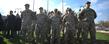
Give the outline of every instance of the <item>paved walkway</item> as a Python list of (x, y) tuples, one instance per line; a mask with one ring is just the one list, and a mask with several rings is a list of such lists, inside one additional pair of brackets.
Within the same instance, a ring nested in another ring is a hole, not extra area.
[(107, 33), (109, 33), (109, 31), (101, 30), (96, 30), (96, 32)]

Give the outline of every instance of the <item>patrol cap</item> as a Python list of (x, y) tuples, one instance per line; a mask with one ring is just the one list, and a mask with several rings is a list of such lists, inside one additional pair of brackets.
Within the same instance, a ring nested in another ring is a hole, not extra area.
[(13, 12), (11, 9), (10, 12)]
[(24, 6), (31, 6), (29, 4), (25, 4)]
[(38, 8), (41, 9), (43, 9), (43, 7)]
[(91, 2), (87, 1), (86, 4), (91, 4)]

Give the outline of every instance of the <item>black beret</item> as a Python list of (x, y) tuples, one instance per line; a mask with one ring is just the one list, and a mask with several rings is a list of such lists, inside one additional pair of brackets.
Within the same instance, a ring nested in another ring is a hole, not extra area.
[(13, 12), (11, 9), (10, 12)]
[(43, 7), (38, 8), (41, 9), (43, 9)]
[(69, 7), (68, 11), (72, 11), (71, 7), (70, 9)]
[(87, 1), (86, 4), (91, 4), (91, 2)]

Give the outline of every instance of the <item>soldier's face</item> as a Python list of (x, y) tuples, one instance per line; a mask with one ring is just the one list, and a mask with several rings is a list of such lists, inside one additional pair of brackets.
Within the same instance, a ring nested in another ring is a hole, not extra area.
[(25, 9), (29, 9), (29, 6), (25, 6)]
[(86, 4), (86, 8), (90, 8), (90, 4)]
[(40, 9), (40, 13), (44, 12), (43, 11), (43, 9)]
[(68, 11), (68, 13), (71, 13), (71, 11)]
[(14, 13), (11, 11), (10, 14), (11, 15)]

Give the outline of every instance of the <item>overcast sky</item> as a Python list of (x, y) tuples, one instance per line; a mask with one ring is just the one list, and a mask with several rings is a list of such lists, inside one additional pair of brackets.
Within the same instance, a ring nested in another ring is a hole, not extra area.
[[(64, 8), (64, 10), (68, 7), (72, 8), (74, 11), (78, 12), (78, 11), (81, 6), (85, 6), (84, 5), (87, 1), (91, 1), (92, 5), (91, 3), (91, 8), (93, 8), (97, 13), (97, 17), (95, 21), (97, 22), (102, 20), (107, 21), (109, 18), (109, 5), (108, 7), (109, 3), (109, 0), (63, 0)], [(20, 11), (24, 10), (24, 6), (26, 3), (30, 4), (30, 9), (33, 10), (33, 0), (0, 0), (0, 13), (4, 16), (6, 16), (9, 12), (11, 10), (15, 11), (16, 10), (22, 10)], [(49, 11), (51, 11), (55, 9), (56, 8), (58, 8), (61, 12), (62, 10), (62, 0), (49, 0)], [(44, 7), (42, 8), (47, 9), (47, 0), (35, 0), (34, 12), (35, 11), (39, 12), (38, 11), (39, 6), (40, 7)]]

